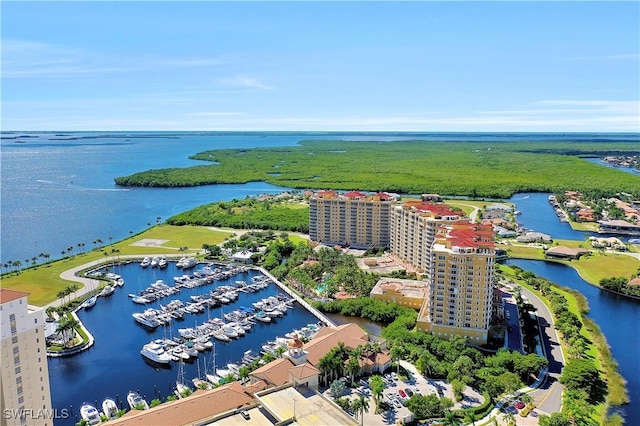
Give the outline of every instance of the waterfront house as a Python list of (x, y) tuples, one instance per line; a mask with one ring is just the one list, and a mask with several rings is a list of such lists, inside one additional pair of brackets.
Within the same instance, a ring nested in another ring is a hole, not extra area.
[(428, 293), (428, 287), (429, 283), (425, 281), (421, 281), (405, 279), (385, 278), (380, 278), (370, 293), (370, 298), (378, 299), (404, 306), (418, 310), (420, 309), (424, 300)]
[(548, 249), (545, 253), (545, 257), (563, 259), (579, 259), (583, 255), (590, 252), (588, 250), (580, 248), (576, 248), (576, 249), (563, 246), (558, 246)]

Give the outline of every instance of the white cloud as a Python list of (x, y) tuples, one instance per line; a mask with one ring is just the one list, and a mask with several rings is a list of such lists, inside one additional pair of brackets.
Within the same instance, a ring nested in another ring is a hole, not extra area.
[(274, 90), (274, 87), (266, 84), (255, 78), (244, 75), (237, 75), (232, 77), (218, 79), (219, 83), (220, 83), (226, 86), (235, 87), (255, 89), (264, 90)]

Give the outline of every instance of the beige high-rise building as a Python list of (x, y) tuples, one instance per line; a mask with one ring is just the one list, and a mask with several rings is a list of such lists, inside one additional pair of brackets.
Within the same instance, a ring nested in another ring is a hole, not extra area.
[(389, 247), (389, 218), (391, 207), (396, 203), (396, 197), (387, 193), (367, 194), (356, 191), (340, 194), (334, 191), (319, 191), (309, 198), (310, 212), (309, 234), (312, 241), (328, 245), (339, 245), (357, 248), (384, 248)]
[(44, 332), (45, 318), (44, 309), (28, 305), (27, 300), (28, 293), (5, 289), (0, 289), (0, 311), (1, 327), (0, 360), (0, 399), (2, 410), (0, 425), (4, 426), (19, 425), (52, 425), (54, 413), (51, 404), (45, 337)]
[(495, 262), (494, 233), (491, 226), (460, 221), (440, 225), (431, 250), (430, 275), (431, 275), (429, 296), (424, 302), (417, 321), (417, 328), (444, 338), (449, 338), (455, 335), (466, 337), (474, 344), (486, 344), (492, 306), (494, 266)]
[(445, 204), (438, 204), (420, 201), (410, 201), (400, 205), (394, 206), (391, 211), (390, 232), (390, 248), (392, 253), (413, 266), (418, 274), (429, 279), (430, 254), (437, 230), (441, 224), (460, 220), (465, 214), (460, 210), (455, 210)]

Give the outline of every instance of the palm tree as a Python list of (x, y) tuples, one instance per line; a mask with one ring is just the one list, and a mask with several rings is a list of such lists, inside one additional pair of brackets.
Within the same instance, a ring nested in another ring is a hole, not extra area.
[(473, 426), (475, 426), (475, 421), (476, 417), (474, 413), (471, 411), (465, 411), (464, 414), (464, 420), (465, 424), (470, 424)]
[(350, 375), (351, 379), (351, 384), (352, 388), (354, 386), (354, 382), (355, 376), (359, 374), (361, 370), (360, 363), (359, 365), (359, 360), (357, 357), (351, 356), (348, 361), (346, 369)]
[(238, 373), (239, 378), (241, 381), (242, 383), (248, 377), (251, 371), (251, 369), (247, 366), (243, 366), (239, 368)]
[(33, 265), (34, 267), (37, 263), (38, 258), (35, 256), (31, 258), (32, 267)]
[(287, 349), (283, 346), (278, 346), (275, 350), (275, 354), (277, 358), (281, 358), (284, 353)]
[(508, 425), (514, 425), (516, 424), (515, 417), (512, 413), (508, 412), (503, 414), (503, 417), (507, 424)]
[(448, 410), (445, 414), (444, 425), (451, 426), (461, 426), (462, 424), (461, 419), (457, 418), (454, 412), (450, 410)]
[(379, 375), (374, 375), (369, 378), (369, 386), (371, 390), (374, 401), (376, 405), (376, 414), (380, 412), (379, 402), (381, 401), (384, 389), (384, 383), (382, 379)]
[(17, 270), (19, 274), (21, 271), (22, 262), (18, 260), (13, 262), (13, 265)]
[(331, 369), (331, 360), (326, 356), (325, 356), (321, 358), (316, 366), (323, 376), (322, 384), (326, 384), (327, 382), (327, 376)]
[(358, 399), (353, 402), (352, 408), (356, 413), (360, 412), (359, 419), (360, 417), (360, 425), (362, 426), (363, 424), (364, 413), (369, 411), (369, 400), (364, 395), (360, 395)]

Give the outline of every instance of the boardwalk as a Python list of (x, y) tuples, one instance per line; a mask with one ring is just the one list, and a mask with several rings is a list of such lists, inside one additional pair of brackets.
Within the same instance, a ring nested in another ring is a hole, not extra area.
[(285, 285), (278, 280), (272, 275), (262, 267), (256, 267), (261, 273), (273, 280), (276, 285), (286, 293), (296, 300), (299, 303), (323, 323), (330, 327), (336, 327), (336, 324), (323, 314), (318, 311), (310, 305)]

